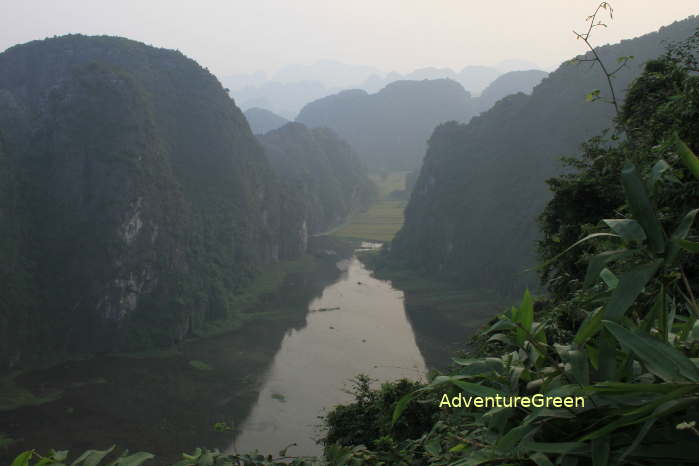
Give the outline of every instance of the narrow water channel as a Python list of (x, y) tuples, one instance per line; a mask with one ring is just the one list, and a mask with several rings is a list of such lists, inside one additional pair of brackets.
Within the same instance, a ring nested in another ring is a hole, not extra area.
[(266, 376), (258, 397), (249, 416), (240, 427), (240, 433), (228, 450), (241, 452), (255, 450), (276, 452), (293, 443), (297, 444), (288, 453), (296, 455), (309, 455), (321, 453), (321, 447), (314, 442), (319, 436), (319, 418), (332, 406), (352, 399), (346, 391), (352, 378), (361, 373), (381, 381), (403, 378), (424, 379), (426, 372), (425, 362), (416, 344), (413, 330), (405, 315), (403, 293), (391, 287), (389, 282), (375, 279), (355, 256), (338, 264), (345, 271), (337, 282), (325, 288), (321, 296), (310, 303), (306, 326), (286, 334)]
[[(9, 464), (17, 453), (27, 450), (69, 449), (73, 455), (89, 449), (105, 449), (116, 443), (118, 449), (153, 452), (157, 457), (154, 465), (169, 465), (181, 458), (180, 454), (200, 446), (244, 453), (255, 449), (272, 454), (294, 442), (289, 455), (312, 455), (322, 452), (318, 444), (320, 417), (334, 406), (352, 399), (344, 390), (351, 388), (351, 379), (362, 373), (380, 381), (402, 378), (425, 379), (426, 363), (417, 345), (412, 321), (406, 316), (404, 295), (387, 281), (375, 279), (354, 255), (336, 255), (332, 245), (317, 248), (322, 264), (315, 271), (291, 276), (280, 290), (250, 311), (262, 316), (235, 331), (213, 337), (189, 341), (165, 351), (161, 356), (102, 355), (20, 374), (8, 381), (10, 390), (0, 390), (0, 437), (15, 439), (9, 447), (0, 448), (0, 464)], [(27, 398), (30, 402), (12, 409), (12, 399)], [(214, 426), (222, 421), (233, 429), (221, 431)]]

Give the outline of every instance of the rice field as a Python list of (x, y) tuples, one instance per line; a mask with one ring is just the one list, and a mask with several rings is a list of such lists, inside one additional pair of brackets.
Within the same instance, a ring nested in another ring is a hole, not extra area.
[(371, 176), (372, 180), (376, 183), (379, 189), (379, 200), (366, 211), (354, 214), (347, 223), (333, 232), (333, 236), (358, 240), (385, 242), (391, 241), (403, 225), (404, 217), (404, 211), (407, 201), (403, 200), (392, 200), (388, 198), (391, 192), (404, 189), (406, 172), (393, 172), (384, 177), (376, 175)]

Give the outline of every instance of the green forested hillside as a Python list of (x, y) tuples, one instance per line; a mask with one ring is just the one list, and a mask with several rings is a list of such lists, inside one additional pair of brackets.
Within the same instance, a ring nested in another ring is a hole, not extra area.
[[(559, 157), (577, 153), (580, 144), (611, 124), (614, 108), (602, 102), (585, 103), (585, 96), (597, 88), (605, 95), (605, 76), (588, 63), (578, 64), (565, 63), (535, 88), (531, 96), (520, 94), (510, 96), (500, 101), (490, 110), (466, 124), (449, 123), (439, 126), (432, 135), (422, 169), (406, 211), (405, 225), (392, 244), (391, 256), (394, 262), (454, 280), (470, 286), (497, 289), (507, 293), (518, 293), (525, 284), (536, 286), (536, 273), (521, 273), (535, 263), (535, 243), (539, 236), (536, 219), (551, 196), (545, 180), (564, 171)], [(665, 42), (682, 40), (691, 35), (699, 23), (699, 19), (693, 17), (663, 28), (655, 33), (599, 48), (599, 55), (608, 63), (615, 63), (619, 57), (634, 55), (632, 62), (617, 74), (613, 84), (622, 96), (645, 62), (662, 54), (665, 49)]]
[(298, 219), (281, 219), (279, 186), (261, 147), (241, 113), (212, 74), (178, 52), (155, 48), (122, 38), (72, 35), (17, 45), (0, 54), (0, 179), (0, 242), (0, 259), (3, 288), (0, 313), (0, 368), (16, 367), (47, 356), (171, 344), (195, 332), (210, 320), (236, 320), (235, 294), (253, 278), (258, 267), (302, 249), (296, 244), (281, 243)]
[(526, 94), (530, 94), (535, 86), (548, 76), (548, 73), (540, 70), (525, 70), (521, 71), (512, 71), (499, 76), (484, 90), (477, 99), (477, 102), (479, 111), (485, 111), (489, 109), (499, 100), (509, 95), (521, 92)]
[(303, 221), (299, 228), (300, 234), (316, 234), (330, 229), (340, 224), (351, 213), (364, 209), (376, 198), (376, 188), (368, 177), (367, 169), (349, 145), (337, 137), (333, 131), (325, 128), (309, 129), (299, 123), (289, 123), (282, 127), (269, 132), (259, 137), (274, 170), (284, 185), (284, 191), (282, 212), (299, 211), (295, 215)]
[(287, 119), (276, 114), (266, 109), (254, 107), (245, 111), (244, 114), (254, 134), (264, 134), (272, 130), (279, 128), (289, 122)]
[(302, 109), (296, 120), (310, 127), (329, 127), (349, 143), (372, 171), (386, 170), (393, 171), (413, 169), (419, 165), (425, 150), (425, 143), (436, 125), (451, 120), (466, 121), (475, 114), (475, 107), (469, 94), (455, 81), (444, 79), (417, 81), (395, 81), (376, 94), (369, 94), (361, 90), (348, 90), (310, 103)]

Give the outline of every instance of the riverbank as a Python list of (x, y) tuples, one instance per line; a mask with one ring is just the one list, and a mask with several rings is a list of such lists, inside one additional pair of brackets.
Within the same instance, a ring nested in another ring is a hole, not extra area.
[(357, 256), (372, 272), (373, 276), (379, 279), (390, 281), (391, 285), (404, 293), (405, 311), (415, 331), (417, 343), (430, 369), (444, 369), (449, 366), (454, 355), (471, 349), (470, 341), (485, 324), (512, 303), (512, 298), (505, 297), (492, 290), (469, 289), (421, 275), (414, 271), (389, 266), (382, 258), (380, 250), (358, 252)]
[(269, 270), (246, 295), (247, 307), (237, 329), (215, 329), (169, 348), (151, 350), (138, 353), (91, 355), (81, 359), (66, 361), (45, 368), (13, 374), (0, 383), (0, 464), (9, 464), (17, 452), (33, 449), (45, 452), (52, 448), (80, 451), (91, 448), (108, 448), (111, 444), (155, 453), (158, 459), (155, 464), (170, 464), (178, 459), (180, 453), (202, 445), (226, 449), (236, 428), (248, 415), (258, 396), (263, 379), (287, 332), (305, 327), (308, 310), (308, 304), (343, 273), (334, 264), (352, 253), (352, 245), (329, 238), (313, 238), (309, 256), (300, 261), (284, 264)]

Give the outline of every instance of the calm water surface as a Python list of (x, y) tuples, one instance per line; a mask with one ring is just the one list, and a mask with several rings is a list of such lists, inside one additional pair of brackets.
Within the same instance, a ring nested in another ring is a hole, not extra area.
[(416, 344), (413, 331), (405, 313), (403, 293), (391, 287), (390, 283), (372, 278), (369, 271), (355, 257), (337, 264), (346, 270), (339, 280), (325, 289), (320, 297), (310, 303), (306, 326), (285, 336), (266, 376), (258, 398), (249, 416), (240, 427), (241, 432), (228, 450), (248, 451), (255, 450), (276, 452), (295, 442), (297, 446), (289, 450), (290, 454), (319, 454), (321, 449), (314, 440), (319, 436), (319, 418), (328, 408), (353, 398), (343, 390), (349, 387), (349, 380), (361, 372), (381, 381), (400, 378), (423, 379), (426, 373), (425, 362)]
[[(449, 294), (444, 290), (410, 291), (406, 296), (387, 281), (377, 279), (347, 250), (340, 257), (331, 244), (313, 249), (320, 259), (316, 270), (291, 275), (282, 288), (255, 307), (256, 319), (238, 330), (210, 338), (187, 341), (157, 357), (103, 355), (18, 375), (16, 385), (42, 398), (50, 394), (53, 401), (4, 411), (0, 391), (0, 433), (18, 440), (7, 449), (0, 449), (0, 464), (9, 464), (12, 457), (24, 450), (70, 449), (73, 454), (89, 449), (104, 449), (114, 444), (132, 451), (147, 451), (157, 454), (154, 466), (172, 464), (181, 458), (180, 453), (199, 446), (241, 452), (256, 450), (274, 454), (294, 442), (290, 455), (313, 455), (322, 452), (316, 441), (321, 435), (319, 418), (335, 405), (353, 400), (345, 390), (351, 388), (351, 379), (362, 373), (380, 381), (404, 377), (423, 381), (428, 367), (443, 367), (453, 350), (460, 347), (495, 311), (489, 300), (465, 293)], [(213, 427), (223, 421), (234, 429), (221, 432)]]

